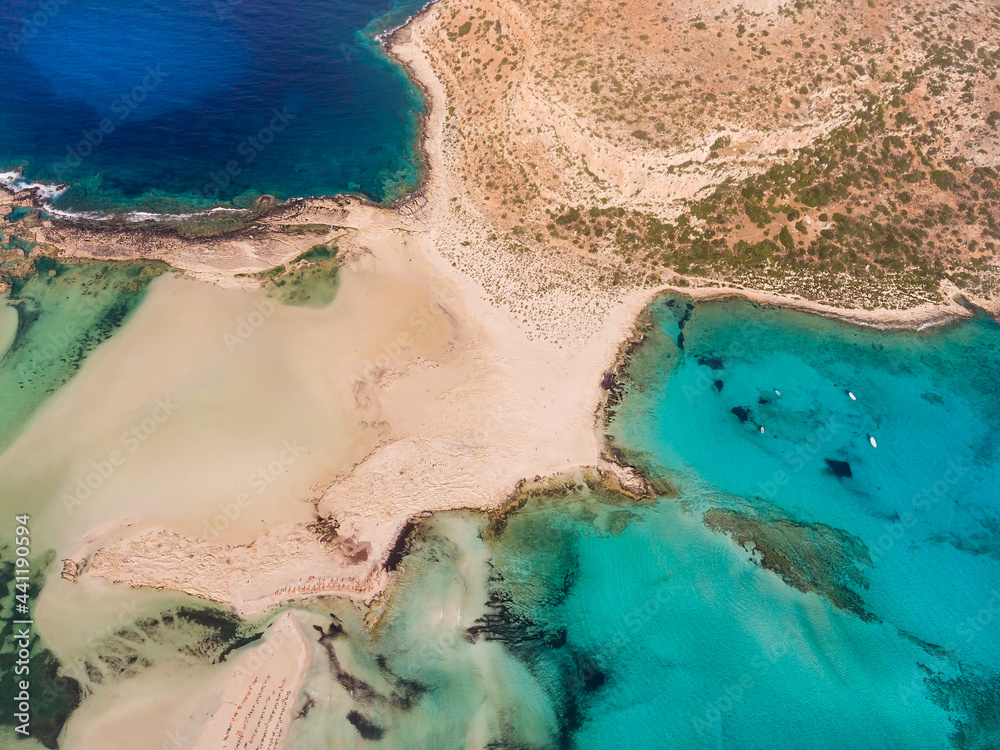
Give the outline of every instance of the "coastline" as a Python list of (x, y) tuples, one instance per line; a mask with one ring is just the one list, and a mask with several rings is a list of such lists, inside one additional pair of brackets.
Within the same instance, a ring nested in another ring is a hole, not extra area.
[[(364, 230), (368, 225), (406, 229), (413, 223), (396, 214), (395, 207), (414, 195), (428, 196), (429, 202), (445, 171), (442, 152), (443, 113), (447, 108), (447, 95), (422, 40), (415, 39), (439, 4), (438, 0), (429, 0), (401, 25), (374, 35), (373, 40), (383, 48), (386, 57), (401, 67), (426, 104), (419, 116), (415, 151), (418, 155), (421, 183), (391, 204), (378, 203), (361, 194), (346, 193), (278, 199), (264, 195), (255, 208), (217, 207), (190, 214), (158, 215), (142, 214), (142, 218), (114, 215), (96, 217), (70, 216), (57, 212), (55, 221), (47, 220), (63, 243), (64, 257), (100, 260), (160, 260), (189, 275), (233, 287), (233, 276), (264, 271), (291, 260), (309, 247), (304, 242), (278, 242), (275, 230), (283, 227), (282, 218), (292, 218), (297, 225), (331, 222), (330, 227)], [(643, 289), (649, 302), (661, 293), (676, 292), (707, 300), (739, 295), (753, 302), (802, 311), (853, 324), (884, 329), (919, 329), (946, 324), (970, 317), (972, 313), (953, 299), (958, 290), (949, 283), (943, 291), (944, 300), (901, 309), (842, 307), (793, 295), (785, 295), (674, 274), (691, 285), (682, 286), (666, 283)], [(0, 196), (6, 195), (14, 206), (46, 211), (44, 197), (58, 194), (60, 186), (29, 184), (18, 190), (0, 182)], [(238, 230), (224, 229), (217, 235), (201, 238), (184, 233), (186, 223), (215, 214), (234, 214), (252, 219)], [(976, 299), (963, 292), (970, 303), (1000, 320), (1000, 302)], [(154, 252), (136, 250), (136, 234), (157, 239)], [(254, 251), (263, 245), (268, 252), (246, 252), (246, 239), (254, 239)], [(216, 257), (218, 263), (192, 262), (208, 253)], [(227, 257), (246, 261), (241, 267), (227, 262)], [(329, 232), (320, 238), (325, 242), (332, 239)], [(559, 258), (563, 262), (572, 262), (578, 258)], [(235, 282), (236, 286), (248, 287), (247, 282)]]
[[(418, 280), (448, 313), (442, 346), (410, 362), (398, 362), (352, 384), (376, 406), (358, 410), (361, 419), (372, 413), (392, 428), (361, 461), (345, 466), (312, 499), (316, 522), (335, 517), (341, 525), (340, 540), (362, 540), (371, 549), (364, 561), (352, 564), (348, 547), (313, 545), (302, 555), (315, 572), (281, 559), (282, 539), (268, 535), (265, 553), (251, 555), (238, 574), (225, 567), (229, 546), (180, 535), (165, 526), (122, 537), (106, 532), (61, 554), (81, 564), (82, 576), (152, 588), (170, 588), (229, 605), (244, 613), (260, 612), (306, 596), (338, 594), (369, 602), (383, 591), (390, 577), (381, 573), (401, 530), (417, 515), (442, 509), (502, 507), (519, 481), (588, 468), (622, 474), (627, 484), (629, 470), (606, 458), (601, 430), (602, 375), (613, 368), (621, 345), (633, 334), (639, 315), (657, 295), (673, 291), (703, 300), (739, 294), (759, 304), (778, 305), (879, 328), (919, 328), (969, 317), (972, 313), (956, 304), (931, 305), (909, 311), (840, 309), (804, 300), (727, 287), (678, 287), (665, 284), (621, 291), (608, 297), (604, 306), (582, 309), (572, 301), (546, 300), (568, 328), (593, 334), (581, 339), (540, 338), (527, 320), (520, 321), (488, 294), (479, 281), (462, 272), (440, 247), (466, 230), (451, 219), (447, 204), (457, 191), (444, 162), (442, 135), (447, 100), (422, 38), (440, 4), (429, 4), (405, 26), (393, 32), (388, 51), (418, 82), (428, 102), (423, 127), (429, 203), (423, 215), (407, 221), (388, 208), (362, 204), (348, 197), (304, 200), (279, 207), (256, 228), (214, 240), (165, 239), (159, 246), (138, 248), (136, 235), (120, 235), (129, 252), (95, 248), (107, 235), (89, 235), (71, 256), (113, 259), (128, 257), (160, 258), (194, 278), (224, 287), (253, 288), (258, 283), (240, 275), (283, 264), (317, 241), (342, 243), (346, 262), (367, 273), (405, 275)], [(181, 573), (165, 570), (154, 562), (170, 551), (206, 561)], [(331, 229), (303, 237), (281, 231), (288, 221), (306, 225), (321, 218)], [(244, 588), (239, 580), (277, 565), (278, 574), (260, 587)], [(281, 530), (284, 539), (314, 537), (303, 524)], [(401, 394), (435, 393), (424, 411)], [(539, 270), (553, 274), (576, 259), (561, 256)], [(132, 558), (150, 561), (139, 571), (128, 563)], [(361, 507), (362, 497), (379, 497), (381, 502)], [(477, 253), (483, 246), (473, 240), (467, 253)], [(430, 455), (438, 463), (431, 469), (425, 465)]]
[[(289, 262), (316, 243), (338, 243), (345, 256), (343, 307), (365, 294), (389, 308), (395, 300), (390, 292), (378, 298), (376, 288), (388, 279), (412, 278), (438, 307), (439, 340), (366, 373), (365, 361), (410, 328), (364, 309), (343, 316), (347, 326), (371, 327), (375, 345), (367, 353), (359, 345), (338, 364), (351, 374), (352, 418), (378, 428), (378, 437), (363, 455), (339, 466), (335, 476), (316, 483), (313, 495), (287, 499), (311, 503), (314, 521), (278, 524), (259, 535), (214, 543), (166, 524), (113, 519), (86, 529), (59, 551), (73, 573), (59, 586), (125, 586), (177, 591), (226, 605), (247, 618), (318, 597), (347, 597), (373, 613), (392, 595), (393, 572), (414, 519), (455, 508), (499, 513), (516, 501), (526, 483), (554, 483), (564, 476), (595, 476), (637, 500), (652, 491), (643, 475), (611, 452), (602, 428), (612, 389), (604, 384), (641, 333), (642, 313), (661, 294), (677, 293), (702, 301), (738, 296), (760, 305), (793, 309), (868, 328), (921, 330), (970, 318), (974, 313), (954, 300), (955, 289), (944, 289), (944, 301), (903, 310), (848, 308), (733, 286), (660, 284), (594, 292), (602, 302), (592, 308), (561, 292), (542, 299), (550, 317), (539, 318), (504, 300), (478, 278), (462, 270), (457, 255), (475, 264), (491, 241), (452, 216), (451, 201), (463, 195), (445, 158), (446, 89), (428, 53), (426, 32), (441, 5), (432, 2), (385, 38), (385, 53), (405, 69), (425, 99), (417, 145), (424, 161), (423, 182), (415, 192), (426, 195), (430, 203), (413, 218), (351, 194), (295, 199), (272, 206), (251, 225), (217, 237), (188, 237), (169, 227), (98, 227), (68, 219), (41, 224), (45, 239), (62, 240), (63, 257), (108, 260), (154, 259), (166, 262), (193, 279), (224, 288), (256, 289), (258, 282), (245, 276)], [(570, 254), (538, 259), (537, 274), (555, 277), (585, 259)], [(300, 682), (307, 666), (288, 656), (281, 665)], [(254, 672), (234, 673), (226, 689), (235, 696)], [(546, 326), (554, 319), (581, 334), (574, 339)], [(997, 318), (1000, 305), (972, 300)], [(299, 231), (309, 225), (323, 225), (323, 230)], [(218, 747), (216, 737), (200, 745)], [(503, 266), (488, 272), (503, 277)]]
[[(658, 290), (650, 300), (663, 293), (685, 294), (699, 301), (704, 301), (740, 297), (759, 305), (799, 311), (853, 325), (884, 330), (920, 330), (947, 325), (974, 317), (974, 313), (956, 301), (952, 295), (946, 295), (946, 301), (901, 309), (888, 309), (842, 308), (802, 298), (770, 293), (757, 290), (721, 286), (683, 287), (669, 285)], [(969, 300), (972, 304), (995, 317), (1000, 318), (1000, 307), (980, 300)], [(952, 290), (952, 294), (957, 294), (957, 290)]]

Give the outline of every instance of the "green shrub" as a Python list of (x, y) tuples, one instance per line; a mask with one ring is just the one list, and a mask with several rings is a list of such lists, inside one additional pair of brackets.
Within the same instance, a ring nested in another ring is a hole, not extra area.
[(954, 176), (949, 170), (933, 170), (931, 173), (931, 179), (940, 190), (949, 190), (955, 182)]
[(782, 246), (783, 246), (787, 249), (792, 249), (794, 246), (794, 241), (790, 232), (789, 231), (787, 226), (783, 226), (778, 235), (778, 239)]

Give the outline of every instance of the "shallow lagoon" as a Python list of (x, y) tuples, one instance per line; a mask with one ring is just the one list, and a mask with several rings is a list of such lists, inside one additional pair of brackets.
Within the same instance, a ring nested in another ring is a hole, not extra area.
[[(663, 298), (650, 310), (648, 338), (632, 355), (609, 429), (615, 445), (644, 469), (676, 486), (676, 492), (654, 503), (635, 503), (576, 483), (537, 495), (506, 520), (465, 513), (442, 514), (417, 526), (390, 604), (373, 636), (342, 614), (326, 644), (338, 655), (333, 673), (322, 658), (312, 679), (314, 707), (293, 736), (293, 748), (312, 748), (321, 736), (342, 747), (409, 747), (417, 736), (444, 747), (730, 747), (972, 748), (996, 746), (1000, 726), (996, 710), (1000, 696), (1000, 571), (997, 482), (1000, 401), (994, 377), (1000, 358), (998, 326), (985, 319), (918, 333), (882, 333), (735, 300), (688, 306), (689, 300)], [(849, 462), (851, 477), (837, 476), (825, 459)], [(392, 702), (402, 678), (416, 699)], [(381, 688), (351, 694), (356, 679)]]
[[(923, 748), (996, 746), (1000, 681), (998, 470), (1000, 332), (985, 318), (924, 332), (882, 333), (735, 300), (692, 305), (686, 298), (660, 298), (648, 312), (646, 336), (617, 380), (608, 432), (615, 448), (659, 481), (667, 496), (639, 503), (587, 485), (582, 474), (532, 495), (521, 509), (493, 519), (473, 512), (444, 513), (416, 524), (387, 602), (367, 617), (351, 604), (321, 599), (296, 611), (313, 640), (314, 657), (289, 747), (596, 748), (615, 743), (634, 748), (782, 747)], [(71, 730), (100, 727), (107, 698), (132, 683), (170, 695), (193, 679), (216, 680), (218, 651), (256, 632), (262, 623), (240, 623), (197, 659), (178, 662), (153, 639), (147, 668), (115, 677), (81, 706)], [(72, 627), (48, 625), (55, 652), (76, 663), (109, 644), (74, 640)], [(138, 591), (142, 612), (169, 612), (178, 605), (171, 596)], [(87, 633), (104, 626), (124, 600), (115, 593), (86, 622)], [(43, 621), (74, 604), (54, 594), (41, 598)], [(826, 459), (848, 463), (851, 475), (835, 470)]]

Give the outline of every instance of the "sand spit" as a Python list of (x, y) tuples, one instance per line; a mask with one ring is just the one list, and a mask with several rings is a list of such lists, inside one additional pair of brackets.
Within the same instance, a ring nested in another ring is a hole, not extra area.
[(205, 599), (230, 604), (243, 616), (259, 615), (279, 604), (322, 595), (333, 595), (368, 600), (385, 585), (385, 571), (364, 563), (352, 563), (347, 552), (326, 546), (306, 526), (289, 524), (272, 530), (248, 545), (234, 546), (193, 539), (165, 530), (152, 530), (100, 549), (90, 562), (87, 574), (115, 583), (175, 590)]
[(310, 646), (296, 618), (290, 613), (284, 613), (273, 625), (262, 644), (246, 651), (237, 659), (219, 697), (220, 704), (212, 713), (194, 745), (194, 750), (273, 750), (284, 746), (298, 696), (304, 681), (310, 658)]
[[(448, 210), (452, 178), (440, 169), (441, 89), (413, 38), (393, 48), (423, 82), (432, 104), (426, 127), (431, 180), (425, 191), (431, 202), (423, 213), (404, 219), (385, 209), (370, 221), (372, 207), (355, 205), (337, 219), (341, 228), (354, 224), (364, 228), (338, 230), (345, 259), (341, 290), (332, 308), (378, 294), (372, 282), (361, 289), (355, 280), (405, 277), (427, 290), (428, 310), (415, 309), (392, 336), (392, 325), (379, 322), (392, 313), (392, 297), (357, 310), (356, 330), (373, 332), (340, 347), (335, 360), (336, 399), (361, 434), (374, 436), (375, 443), (360, 460), (345, 463), (310, 495), (287, 499), (313, 502), (314, 523), (273, 524), (266, 535), (229, 541), (199, 539), (200, 524), (185, 532), (171, 523), (125, 525), (86, 537), (88, 529), (79, 529), (79, 544), (68, 542), (63, 557), (89, 561), (79, 579), (96, 578), (145, 587), (180, 590), (252, 613), (303, 597), (338, 594), (367, 599), (374, 597), (388, 580), (381, 568), (406, 521), (419, 513), (465, 507), (501, 507), (521, 478), (552, 475), (587, 466), (620, 473), (626, 485), (630, 477), (601, 457), (601, 441), (593, 416), (602, 396), (601, 379), (637, 315), (649, 299), (649, 290), (622, 289), (613, 294), (580, 291), (571, 297), (549, 296), (551, 310), (573, 337), (538, 337), (539, 322), (516, 318), (492, 301), (479, 282), (460, 272), (436, 248), (444, 235), (450, 240), (464, 228), (452, 225)], [(425, 322), (441, 333), (423, 349), (412, 345)], [(303, 201), (295, 221), (314, 220)]]
[[(106, 592), (109, 584), (184, 592), (252, 616), (302, 600), (334, 596), (372, 603), (392, 580), (390, 557), (406, 525), (415, 517), (452, 508), (500, 509), (513, 499), (524, 481), (589, 472), (637, 499), (650, 493), (642, 480), (604, 454), (601, 412), (609, 372), (643, 308), (662, 290), (703, 299), (738, 294), (762, 304), (792, 307), (868, 326), (920, 328), (970, 316), (970, 311), (953, 301), (905, 310), (854, 310), (695, 279), (686, 287), (670, 287), (662, 275), (619, 279), (604, 259), (557, 249), (542, 254), (497, 229), (489, 212), (476, 207), (444, 129), (450, 96), (432, 57), (443, 4), (439, 2), (393, 36), (390, 48), (423, 88), (430, 104), (423, 134), (428, 176), (419, 210), (398, 212), (353, 198), (320, 198), (289, 202), (236, 233), (214, 238), (189, 238), (158, 227), (103, 227), (39, 219), (33, 237), (71, 257), (160, 259), (185, 272), (187, 279), (162, 278), (126, 328), (92, 355), (78, 376), (55, 396), (0, 461), (0, 481), (19, 472), (23, 487), (54, 498), (37, 522), (66, 562), (53, 590)], [(212, 667), (211, 700), (196, 678), (171, 675), (171, 714), (142, 707), (137, 696), (155, 690), (160, 674), (139, 678), (119, 695), (92, 696), (68, 728), (74, 747), (129, 747), (136, 737), (167, 731), (166, 720), (181, 722), (197, 748), (282, 748), (309, 654), (295, 617), (284, 614), (261, 645), (243, 652), (232, 667)], [(321, 243), (338, 245), (343, 262), (337, 299), (325, 309), (304, 311), (264, 305), (264, 295), (233, 293), (259, 285), (245, 275), (276, 266)], [(92, 497), (64, 499), (79, 480), (120, 447), (119, 434), (141, 421), (158, 398), (173, 396), (180, 408)], [(307, 450), (258, 496), (246, 476), (283, 456), (285, 438)], [(201, 697), (174, 696), (181, 680)], [(21, 194), (1, 201), (29, 206), (34, 196)], [(159, 361), (155, 348), (174, 352), (173, 361)], [(82, 425), (68, 437), (64, 424)]]
[(71, 717), (59, 745), (86, 750), (117, 748), (124, 750), (278, 750), (285, 745), (310, 660), (310, 645), (295, 614), (288, 612), (279, 615), (256, 644), (243, 648), (227, 662), (176, 668), (166, 662), (127, 680), (104, 685), (101, 690), (89, 696)]
[[(373, 294), (379, 278), (404, 275), (427, 290), (432, 315), (442, 332), (435, 346), (420, 352), (410, 351), (413, 324), (403, 323), (394, 337), (382, 319), (392, 300), (357, 311), (353, 326), (374, 332), (372, 341), (357, 339), (338, 354), (338, 399), (354, 424), (374, 441), (360, 459), (328, 468), (332, 479), (319, 476), (311, 494), (287, 499), (312, 503), (314, 521), (271, 525), (266, 534), (240, 540), (206, 540), (195, 531), (181, 530), (167, 523), (115, 529), (63, 551), (66, 558), (89, 560), (81, 575), (134, 586), (178, 590), (228, 605), (247, 615), (305, 597), (339, 595), (369, 601), (387, 585), (384, 564), (400, 531), (416, 515), (451, 508), (500, 508), (520, 479), (555, 475), (587, 466), (610, 472), (617, 467), (602, 457), (603, 440), (594, 417), (604, 397), (600, 384), (643, 307), (666, 286), (657, 279), (641, 286), (588, 284), (578, 255), (554, 253), (540, 258), (497, 254), (483, 228), (453, 207), (461, 195), (461, 177), (450, 172), (441, 141), (447, 95), (427, 55), (436, 4), (394, 37), (392, 52), (420, 83), (430, 101), (424, 136), (429, 174), (427, 205), (412, 217), (345, 198), (299, 201), (267, 218), (244, 237), (210, 241), (205, 245), (171, 240), (159, 257), (198, 276), (224, 285), (245, 284), (233, 274), (286, 261), (309, 243), (333, 238), (344, 248), (345, 268), (340, 302)], [(919, 327), (969, 316), (958, 304), (924, 306), (910, 310), (847, 310), (745, 289), (688, 287), (676, 290), (702, 299), (739, 293), (763, 304), (785, 305), (878, 327)], [(281, 228), (314, 224), (321, 220), (335, 227), (305, 240)], [(353, 292), (352, 273), (360, 269), (375, 279), (364, 291)], [(77, 245), (79, 255), (95, 255), (94, 247)]]

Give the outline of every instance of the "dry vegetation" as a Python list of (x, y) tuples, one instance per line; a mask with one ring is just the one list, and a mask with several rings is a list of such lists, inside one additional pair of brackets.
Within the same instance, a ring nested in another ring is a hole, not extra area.
[[(493, 274), (494, 293), (516, 309), (497, 278), (516, 277), (542, 258), (575, 254), (585, 284), (609, 288), (662, 283), (729, 283), (849, 306), (898, 308), (939, 299), (945, 279), (979, 298), (995, 298), (999, 292), (1000, 194), (997, 181), (1000, 153), (1000, 6), (984, 2), (845, 3), (839, 1), (730, 3), (584, 0), (540, 4), (514, 0), (442, 0), (422, 33), (448, 96), (444, 144), (448, 171), (461, 177), (450, 208), (493, 253), (492, 266), (506, 258), (507, 272)], [(473, 272), (477, 259), (456, 249), (452, 257)]]

